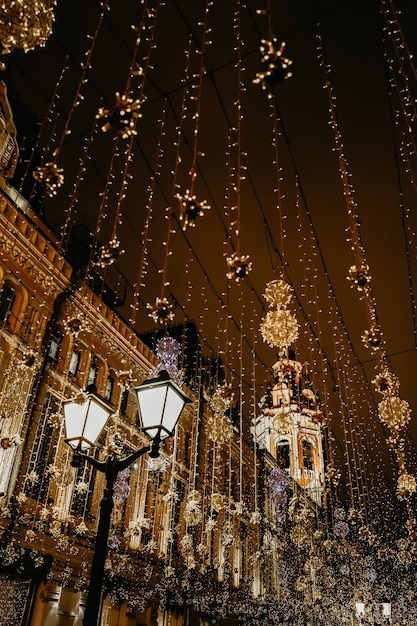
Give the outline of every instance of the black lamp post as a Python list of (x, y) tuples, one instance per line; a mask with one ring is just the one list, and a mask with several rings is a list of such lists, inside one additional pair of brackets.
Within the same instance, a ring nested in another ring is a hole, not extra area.
[(113, 497), (114, 483), (119, 473), (125, 469), (146, 452), (150, 452), (150, 456), (159, 457), (159, 445), (163, 439), (172, 435), (183, 408), (190, 400), (176, 384), (171, 380), (166, 372), (161, 372), (158, 378), (145, 380), (142, 384), (132, 389), (136, 394), (139, 410), (140, 429), (146, 431), (152, 443), (121, 459), (114, 451), (105, 461), (100, 461), (84, 453), (87, 448), (94, 445), (111, 413), (106, 404), (91, 390), (78, 401), (69, 401), (64, 403), (64, 416), (66, 432), (66, 442), (74, 448), (73, 465), (78, 467), (83, 458), (99, 471), (105, 474), (106, 484), (100, 506), (100, 513), (83, 621), (84, 626), (97, 626), (99, 623), (105, 565), (112, 510), (114, 505)]

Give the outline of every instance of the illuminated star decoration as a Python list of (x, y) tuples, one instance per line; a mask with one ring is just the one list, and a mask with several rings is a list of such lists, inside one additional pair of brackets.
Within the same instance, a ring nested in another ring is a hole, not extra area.
[(182, 230), (186, 231), (186, 226), (195, 227), (195, 222), (198, 216), (202, 217), (204, 215), (204, 211), (210, 209), (210, 205), (204, 200), (200, 202), (197, 202), (196, 195), (191, 195), (190, 191), (187, 189), (184, 195), (176, 194), (176, 198), (179, 200), (180, 206), (180, 213), (179, 218), (183, 223)]
[(229, 270), (226, 275), (229, 279), (235, 278), (237, 282), (241, 279), (247, 276), (247, 274), (251, 271), (252, 267), (252, 262), (248, 259), (250, 259), (249, 255), (240, 255), (236, 252), (226, 259)]
[(122, 135), (122, 139), (138, 133), (135, 129), (136, 120), (141, 117), (140, 110), (141, 104), (139, 100), (135, 100), (128, 98), (126, 94), (121, 95), (116, 91), (116, 104), (112, 107), (108, 109), (100, 108), (96, 117), (102, 122), (101, 129), (105, 132), (111, 129), (115, 130)]
[(369, 274), (369, 266), (366, 264), (362, 264), (358, 269), (356, 265), (352, 265), (349, 269), (348, 279), (351, 280), (353, 285), (357, 287), (358, 291), (362, 291), (369, 285), (371, 278)]
[(161, 298), (157, 297), (154, 305), (148, 303), (146, 308), (150, 310), (149, 316), (157, 323), (163, 324), (174, 319), (174, 315), (173, 306), (166, 297)]
[(369, 330), (365, 330), (361, 338), (365, 346), (373, 351), (377, 351), (382, 344), (382, 334), (381, 329), (377, 326), (372, 326)]
[(292, 73), (289, 68), (292, 64), (291, 60), (283, 56), (285, 46), (285, 42), (282, 42), (278, 51), (276, 48), (276, 39), (272, 40), (261, 40), (260, 50), (262, 71), (256, 73), (256, 78), (252, 81), (256, 84), (260, 83), (263, 89), (271, 90), (275, 85), (292, 76)]
[(58, 167), (56, 163), (51, 162), (43, 166), (39, 167), (33, 172), (33, 176), (36, 181), (45, 187), (47, 193), (51, 198), (57, 194), (57, 190), (63, 185), (64, 181), (63, 169)]
[(114, 263), (120, 255), (124, 253), (124, 250), (120, 250), (120, 242), (117, 237), (113, 237), (109, 242), (107, 246), (102, 246), (100, 253), (100, 258), (98, 262), (98, 266), (104, 268)]

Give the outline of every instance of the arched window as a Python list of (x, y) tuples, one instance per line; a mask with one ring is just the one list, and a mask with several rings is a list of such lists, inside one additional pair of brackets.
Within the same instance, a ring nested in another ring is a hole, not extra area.
[(111, 402), (113, 396), (114, 384), (115, 380), (112, 374), (109, 374), (106, 381), (105, 393), (104, 394), (105, 399), (109, 402)]
[(0, 323), (3, 323), (9, 331), (15, 333), (19, 331), (20, 325), (26, 305), (27, 305), (28, 297), (26, 290), (19, 284), (15, 283), (10, 280), (6, 280), (0, 292)]
[(13, 304), (16, 296), (15, 290), (10, 283), (6, 283), (0, 293), (0, 322), (7, 322), (12, 309)]
[(310, 470), (314, 470), (314, 463), (313, 452), (314, 448), (312, 443), (308, 439), (303, 439), (302, 444), (303, 465), (304, 469)]
[(288, 469), (290, 466), (290, 447), (288, 439), (284, 439), (279, 441), (277, 446), (276, 455), (277, 460), (279, 465), (282, 469)]

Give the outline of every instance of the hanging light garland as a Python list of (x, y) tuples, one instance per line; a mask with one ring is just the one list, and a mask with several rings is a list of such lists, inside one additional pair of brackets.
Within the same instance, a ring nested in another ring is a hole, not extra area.
[[(330, 124), (334, 134), (335, 148), (338, 158), (349, 223), (350, 242), (355, 258), (355, 264), (349, 269), (349, 279), (362, 291), (369, 322), (369, 329), (364, 332), (362, 339), (365, 345), (378, 354), (378, 366), (377, 389), (385, 396), (378, 406), (379, 420), (389, 428), (390, 436), (387, 441), (389, 446), (395, 452), (399, 469), (399, 476), (397, 486), (397, 493), (400, 498), (406, 500), (407, 510), (409, 517), (407, 526), (410, 538), (410, 527), (415, 523), (413, 511), (410, 504), (410, 498), (416, 489), (416, 481), (407, 471), (405, 465), (405, 427), (411, 417), (408, 403), (395, 395), (389, 395), (389, 389), (394, 385), (395, 378), (387, 373), (389, 360), (385, 348), (382, 331), (378, 322), (375, 299), (371, 287), (368, 264), (365, 259), (365, 254), (361, 239), (353, 188), (350, 177), (344, 152), (343, 143), (337, 120), (335, 99), (329, 75), (330, 67), (325, 59), (322, 40), (319, 32), (317, 36), (319, 61), (324, 71), (326, 88), (329, 102)], [(370, 526), (365, 527), (368, 531)]]

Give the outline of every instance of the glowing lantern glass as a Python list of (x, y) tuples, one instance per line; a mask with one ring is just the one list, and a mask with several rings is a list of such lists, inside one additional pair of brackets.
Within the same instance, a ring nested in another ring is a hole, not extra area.
[(150, 439), (160, 441), (172, 435), (175, 429), (176, 424), (185, 405), (191, 401), (176, 383), (171, 379), (166, 371), (161, 371), (158, 377), (146, 380), (140, 385), (131, 389), (136, 395), (139, 412), (139, 427), (146, 432)]
[(90, 389), (85, 395), (80, 396), (80, 399), (65, 401), (63, 405), (66, 438), (65, 440), (69, 445), (75, 449), (83, 451), (95, 445), (112, 411), (109, 406)]
[(358, 617), (363, 617), (365, 613), (365, 604), (362, 602), (356, 602), (355, 605), (356, 609), (356, 613)]

